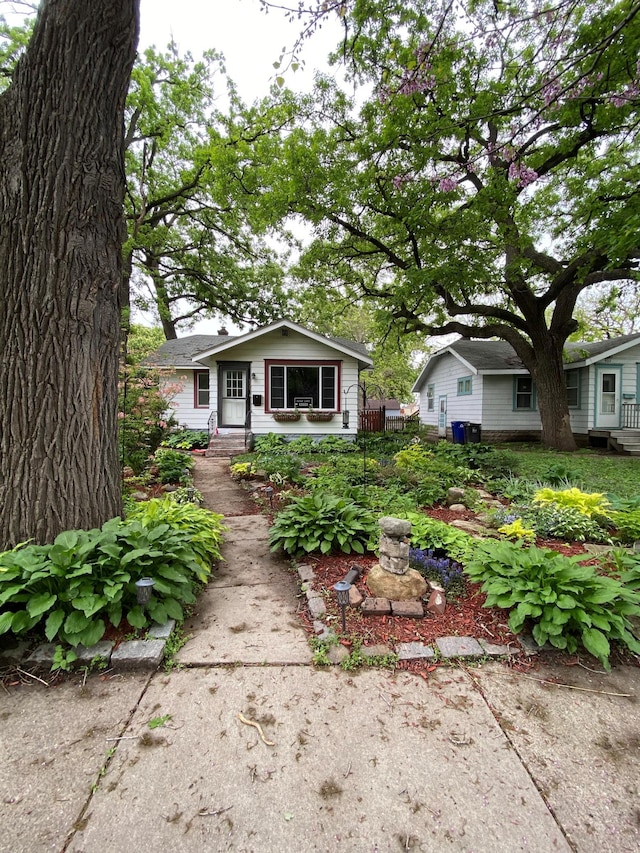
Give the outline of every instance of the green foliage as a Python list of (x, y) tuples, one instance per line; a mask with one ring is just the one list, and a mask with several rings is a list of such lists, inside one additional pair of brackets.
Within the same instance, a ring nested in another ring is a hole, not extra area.
[(159, 448), (154, 455), (154, 464), (158, 471), (157, 475), (159, 482), (164, 484), (187, 483), (191, 481), (191, 472), (194, 466), (194, 459), (187, 453), (167, 448)]
[(535, 537), (535, 531), (531, 528), (527, 528), (523, 525), (522, 520), (518, 518), (511, 522), (498, 527), (498, 532), (502, 534), (508, 539), (521, 541), (525, 544), (533, 544)]
[(318, 452), (324, 454), (349, 454), (357, 451), (357, 447), (355, 443), (334, 435), (327, 435), (318, 442)]
[(447, 524), (422, 513), (409, 512), (400, 517), (410, 522), (412, 526), (410, 537), (412, 547), (426, 551), (431, 550), (444, 552), (450, 558), (457, 561), (464, 562), (475, 541), (470, 535)]
[(161, 446), (181, 450), (206, 449), (209, 443), (209, 436), (208, 431), (204, 430), (181, 429), (172, 433), (164, 438)]
[(465, 572), (473, 582), (480, 583), (487, 596), (485, 606), (510, 609), (509, 627), (516, 634), (522, 630), (527, 620), (533, 623), (533, 637), (539, 645), (549, 642), (557, 648), (574, 653), (580, 643), (609, 670), (610, 640), (618, 641), (635, 653), (640, 653), (640, 645), (630, 631), (629, 616), (640, 616), (640, 595), (616, 579), (598, 574), (593, 566), (580, 565), (578, 557), (565, 557), (553, 551), (533, 547), (523, 548), (505, 541), (478, 541), (465, 567)]
[(326, 554), (338, 549), (345, 553), (364, 553), (369, 540), (377, 530), (375, 519), (368, 511), (350, 501), (334, 495), (315, 493), (316, 494), (294, 498), (288, 506), (277, 515), (269, 534), (271, 550), (275, 551), (280, 548), (292, 555), (317, 551)]
[(621, 542), (632, 543), (640, 540), (640, 509), (628, 509), (630, 510), (610, 511), (609, 517), (616, 530), (616, 536)]
[(557, 491), (550, 488), (542, 488), (535, 492), (534, 501), (539, 504), (553, 504), (559, 507), (572, 508), (589, 517), (606, 517), (610, 504), (604, 495), (600, 493), (586, 493), (574, 487), (568, 489)]
[[(167, 497), (171, 500), (178, 503), (186, 503), (201, 504), (203, 501), (203, 495), (199, 490), (193, 487), (186, 487), (182, 486), (167, 494)], [(130, 512), (125, 515), (130, 516)], [(134, 511), (132, 507), (130, 511)]]
[(256, 452), (260, 454), (267, 454), (280, 451), (287, 446), (287, 441), (283, 435), (274, 433), (269, 433), (265, 435), (256, 437), (255, 446)]
[(319, 451), (318, 443), (309, 435), (302, 435), (288, 443), (287, 448), (291, 453), (303, 456), (310, 454), (318, 453)]
[(230, 472), (232, 479), (237, 480), (251, 479), (255, 472), (253, 464), (250, 460), (246, 462), (240, 462), (230, 465)]
[(283, 485), (288, 482), (294, 484), (299, 483), (302, 479), (300, 473), (302, 461), (297, 455), (288, 452), (287, 450), (272, 452), (260, 452), (255, 459), (255, 465), (271, 481)]
[(141, 472), (150, 458), (170, 431), (175, 422), (173, 417), (166, 414), (173, 393), (160, 392), (160, 375), (158, 371), (146, 370), (126, 364), (121, 370), (118, 405), (119, 439), (123, 464), (131, 467), (136, 474)]
[[(0, 633), (10, 632), (19, 635), (40, 629), (51, 643), (55, 640), (72, 646), (96, 644), (104, 634), (107, 621), (117, 627), (124, 617), (133, 627), (143, 628), (150, 620), (163, 624), (168, 618), (183, 619), (182, 605), (195, 602), (195, 586), (205, 582), (210, 572), (212, 559), (220, 559), (221, 517), (189, 504), (184, 506), (167, 499), (139, 504), (126, 522), (116, 518), (105, 523), (101, 529), (65, 531), (50, 545), (25, 545), (0, 555)], [(152, 599), (144, 611), (137, 603), (135, 581), (144, 575), (156, 580)]]
[(514, 504), (508, 510), (497, 512), (496, 517), (499, 524), (501, 520), (506, 523), (515, 520), (514, 516), (520, 518), (524, 525), (534, 530), (536, 535), (541, 538), (585, 542), (610, 542), (610, 535), (595, 519), (588, 516), (571, 506), (559, 506), (553, 503), (522, 505)]

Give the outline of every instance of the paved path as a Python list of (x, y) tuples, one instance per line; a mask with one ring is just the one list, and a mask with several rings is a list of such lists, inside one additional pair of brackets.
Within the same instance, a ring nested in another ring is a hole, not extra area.
[[(622, 853), (639, 849), (637, 669), (619, 668), (606, 677), (579, 667), (541, 668), (529, 677), (496, 664), (472, 669), (439, 669), (426, 680), (404, 673), (368, 670), (355, 674), (314, 669), (296, 611), (301, 601), (288, 564), (267, 553), (265, 520), (259, 515), (239, 515), (252, 505), (218, 460), (200, 459), (195, 478), (211, 509), (225, 512), (230, 529), (221, 566), (187, 627), (190, 637), (179, 656), (184, 668), (167, 673), (78, 677), (49, 690), (37, 682), (0, 688), (0, 850), (15, 853), (68, 850), (77, 853), (122, 853), (128, 851), (245, 851), (291, 853), (302, 851), (442, 851), (486, 853), (497, 851), (566, 851)], [(559, 679), (566, 687), (550, 686), (550, 679)]]

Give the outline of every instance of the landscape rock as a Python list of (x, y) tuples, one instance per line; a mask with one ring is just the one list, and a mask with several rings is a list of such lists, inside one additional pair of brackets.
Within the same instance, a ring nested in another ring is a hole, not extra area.
[(461, 503), (454, 503), (449, 506), (449, 509), (454, 512), (463, 512), (467, 510), (467, 506)]
[(411, 529), (411, 523), (405, 520), (399, 519), (392, 517), (381, 517), (378, 522), (378, 524), (383, 533), (392, 538), (401, 539), (410, 535)]
[(352, 607), (359, 607), (364, 600), (364, 596), (356, 586), (353, 584), (349, 590), (349, 605)]
[(469, 637), (448, 636), (436, 639), (436, 644), (443, 658), (472, 657), (483, 657), (484, 651), (476, 639)]
[(438, 590), (433, 590), (430, 595), (426, 610), (435, 615), (442, 615), (446, 609), (446, 598), (443, 592)]
[(396, 647), (396, 651), (400, 660), (432, 659), (435, 655), (434, 651), (431, 647), (419, 642), (412, 642), (408, 643), (399, 643)]
[(326, 606), (322, 597), (317, 594), (313, 594), (308, 599), (308, 605), (312, 618), (317, 619), (323, 617), (326, 613)]
[(379, 560), (379, 564), (384, 571), (394, 575), (405, 575), (409, 568), (408, 551), (407, 552), (407, 557), (391, 557), (381, 553)]
[(165, 645), (165, 640), (155, 639), (157, 640), (136, 640), (123, 642), (111, 653), (111, 665), (115, 668), (130, 670), (144, 668), (157, 668), (162, 661)]
[(446, 501), (447, 505), (451, 507), (453, 505), (460, 504), (464, 504), (465, 490), (457, 487), (453, 487), (448, 489)]
[(380, 564), (375, 564), (370, 570), (367, 577), (367, 586), (374, 596), (398, 601), (410, 599), (419, 599), (427, 592), (427, 583), (420, 573), (412, 569), (401, 575), (391, 573), (382, 568)]
[(387, 646), (382, 644), (376, 644), (369, 646), (362, 646), (360, 650), (361, 655), (365, 658), (384, 657), (394, 654), (393, 650)]

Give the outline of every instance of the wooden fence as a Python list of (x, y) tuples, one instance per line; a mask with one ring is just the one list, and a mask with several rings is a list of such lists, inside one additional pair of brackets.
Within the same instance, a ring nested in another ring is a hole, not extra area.
[(402, 416), (387, 416), (384, 408), (377, 410), (368, 409), (360, 412), (360, 417), (359, 430), (363, 432), (380, 432), (403, 431), (409, 423), (414, 423), (416, 419), (412, 415), (409, 419)]

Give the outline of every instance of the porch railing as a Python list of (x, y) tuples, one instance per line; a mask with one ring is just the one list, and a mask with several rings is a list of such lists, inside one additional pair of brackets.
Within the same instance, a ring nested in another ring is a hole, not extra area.
[(622, 427), (629, 429), (640, 429), (640, 404), (634, 404), (624, 403), (622, 406)]
[(217, 425), (217, 411), (212, 410), (209, 416), (208, 421), (208, 430), (209, 440), (211, 440), (211, 436), (215, 434), (215, 430)]

